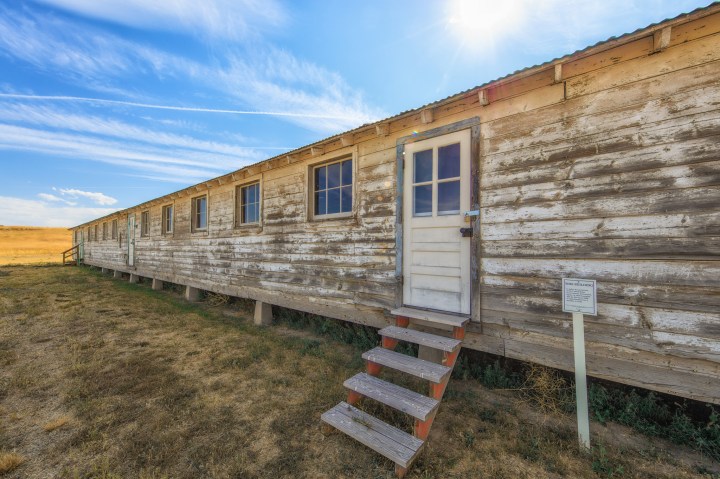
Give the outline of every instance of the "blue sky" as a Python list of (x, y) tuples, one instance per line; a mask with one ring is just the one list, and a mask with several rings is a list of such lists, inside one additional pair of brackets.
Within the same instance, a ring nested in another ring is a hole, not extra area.
[(0, 225), (70, 226), (157, 197), (352, 128), (452, 95), (490, 80), (710, 3), (706, 0), (502, 0), (290, 1), (270, 0), (45, 0), (34, 2), (19, 0), (0, 4)]

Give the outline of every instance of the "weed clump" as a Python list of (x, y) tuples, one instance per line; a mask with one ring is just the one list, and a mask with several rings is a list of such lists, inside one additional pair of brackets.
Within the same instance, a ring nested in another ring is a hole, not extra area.
[(25, 463), (25, 459), (22, 455), (12, 452), (14, 453), (0, 453), (0, 474), (4, 474), (10, 472), (20, 466), (24, 461)]

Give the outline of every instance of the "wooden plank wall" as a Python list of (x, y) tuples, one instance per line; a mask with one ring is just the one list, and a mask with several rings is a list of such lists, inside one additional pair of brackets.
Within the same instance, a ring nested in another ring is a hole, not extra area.
[[(557, 71), (551, 68), (487, 89), (483, 105), (474, 91), (434, 109), (432, 124), (423, 123), (420, 112), (399, 118), (374, 131), (355, 133), (353, 146), (329, 145), (323, 155), (296, 159), (237, 181), (209, 187), (209, 233), (190, 233), (190, 199), (204, 192), (203, 188), (152, 206), (150, 236), (141, 239), (137, 209), (137, 274), (377, 326), (386, 323), (385, 311), (395, 306), (395, 251), (396, 139), (419, 129), (434, 128), (475, 116), (481, 117), (480, 179), (481, 205), (479, 259), (482, 295), (465, 343), (468, 347), (565, 369), (572, 370), (572, 335), (570, 318), (560, 312), (561, 277), (587, 277), (599, 281), (599, 316), (586, 318), (588, 368), (591, 375), (716, 403), (720, 402), (717, 381), (720, 376), (720, 69), (720, 13), (672, 27), (669, 46), (658, 52), (652, 34), (598, 54), (570, 59)], [(352, 154), (357, 163), (354, 217), (345, 220), (307, 221), (307, 162), (334, 158)], [(263, 225), (251, 228), (234, 228), (234, 194), (236, 185), (258, 179), (262, 181)], [(99, 241), (86, 244), (88, 263), (124, 271), (126, 246)], [(161, 206), (176, 204), (175, 234), (161, 235)], [(125, 239), (126, 217), (122, 217), (118, 226)]]

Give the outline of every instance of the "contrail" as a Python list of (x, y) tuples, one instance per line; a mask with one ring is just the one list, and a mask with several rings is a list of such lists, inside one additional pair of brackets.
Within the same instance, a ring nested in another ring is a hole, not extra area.
[(253, 111), (201, 108), (149, 104), (116, 100), (69, 96), (49, 96), (0, 93), (0, 98), (7, 98), (33, 100), (64, 101), (74, 101), (94, 103), (130, 106), (142, 108), (181, 111), (211, 113), (219, 113), (243, 115), (258, 115), (309, 118), (344, 120), (358, 120), (353, 117), (306, 113)]

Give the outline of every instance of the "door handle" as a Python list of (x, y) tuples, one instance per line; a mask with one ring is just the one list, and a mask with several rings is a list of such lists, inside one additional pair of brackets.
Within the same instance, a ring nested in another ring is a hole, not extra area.
[(462, 237), (472, 237), (473, 235), (473, 228), (469, 227), (464, 227), (459, 229)]

